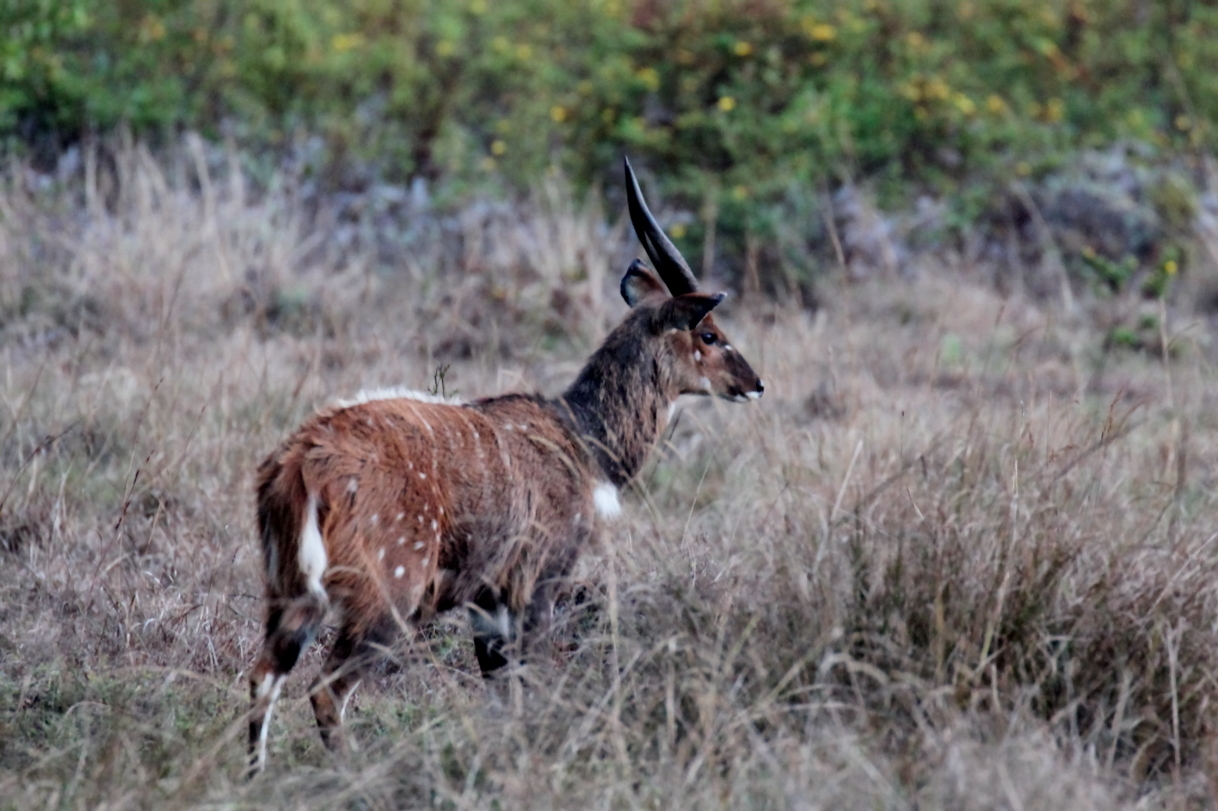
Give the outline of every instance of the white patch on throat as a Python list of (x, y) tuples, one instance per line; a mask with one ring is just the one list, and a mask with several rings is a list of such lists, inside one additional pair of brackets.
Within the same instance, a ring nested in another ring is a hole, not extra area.
[(308, 588), (312, 592), (324, 598), (326, 593), (321, 581), (328, 564), (327, 554), (318, 524), (317, 507), (317, 498), (310, 493), (305, 509), (304, 524), (299, 542), (298, 561), (301, 571), (305, 576)]
[(593, 499), (596, 512), (603, 518), (610, 519), (615, 519), (621, 515), (621, 507), (617, 488), (608, 482), (600, 482), (593, 491)]

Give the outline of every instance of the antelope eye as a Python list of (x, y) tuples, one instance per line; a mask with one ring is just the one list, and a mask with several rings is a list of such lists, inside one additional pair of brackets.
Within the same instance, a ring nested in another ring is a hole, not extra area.
[(704, 332), (699, 336), (702, 342), (708, 346), (716, 344), (717, 339), (715, 334), (710, 332)]

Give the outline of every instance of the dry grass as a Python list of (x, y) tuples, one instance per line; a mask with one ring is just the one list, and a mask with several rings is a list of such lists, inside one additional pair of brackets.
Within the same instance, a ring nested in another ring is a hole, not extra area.
[(1218, 662), (1218, 559), (1214, 530), (1218, 422), (1206, 324), (1166, 324), (1177, 351), (1169, 360), (1101, 352), (1101, 334), (1019, 298), (1004, 300), (956, 275), (827, 290), (828, 308), (815, 315), (760, 303), (728, 310), (726, 328), (766, 378), (767, 395), (756, 407), (690, 401), (608, 545), (588, 557), (553, 650), (508, 687), (481, 684), (459, 618), (441, 623), (358, 696), (351, 718), (362, 747), (348, 764), (334, 764), (320, 746), (303, 693), (318, 656), (299, 667), (275, 723), (269, 775), (243, 784), (245, 675), (259, 639), (259, 579), (252, 525), (251, 474), (261, 455), (319, 402), (370, 385), (432, 386), (437, 365), (451, 363), (443, 385), (467, 394), (561, 387), (621, 308), (613, 289), (629, 243), (553, 185), (519, 211), (485, 206), (412, 230), (395, 259), (355, 241), (338, 254), (324, 212), (307, 214), (287, 182), (252, 195), (236, 168), (216, 168), (198, 146), (177, 164), (158, 164), (137, 148), (121, 152), (109, 187), (96, 171), (55, 193), (30, 194), (13, 173), (0, 198), (0, 807), (887, 808), (1174, 808), (1212, 805)]

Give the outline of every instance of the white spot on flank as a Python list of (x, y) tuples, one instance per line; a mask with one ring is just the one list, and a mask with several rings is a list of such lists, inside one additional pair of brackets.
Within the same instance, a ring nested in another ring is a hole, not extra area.
[(397, 545), (404, 545), (406, 540), (406, 536), (400, 536), (397, 540)]
[(353, 494), (357, 492), (358, 488), (358, 483), (356, 478), (352, 477), (349, 481), (347, 488), (347, 492)]
[(326, 596), (321, 580), (327, 567), (328, 563), (324, 542), (319, 529), (317, 514), (317, 498), (310, 493), (305, 507), (304, 524), (299, 542), (298, 561), (300, 569), (305, 576), (309, 590), (322, 597)]
[(404, 512), (400, 512), (396, 515), (395, 520), (397, 522), (399, 522), (403, 520), (405, 514)]
[(377, 557), (378, 561), (383, 561), (386, 553), (386, 549), (382, 548), (378, 552)]
[(421, 524), (422, 524), (424, 519), (422, 514), (417, 515), (417, 522)]
[(699, 350), (695, 350), (694, 354), (694, 358), (696, 362), (701, 362), (702, 358), (702, 354)]
[(422, 566), (426, 567), (429, 563), (429, 557), (424, 557), (421, 562)]
[(370, 517), (370, 525), (374, 527), (379, 523), (379, 514), (375, 513)]
[(424, 549), (425, 543), (421, 541), (417, 541), (414, 545), (414, 548), (416, 551)]
[(441, 505), (438, 510), (439, 514), (442, 515), (444, 514), (444, 509)]
[(419, 478), (422, 479), (426, 479), (427, 477), (425, 473), (420, 472), (419, 474)]
[(431, 523), (431, 527), (433, 530), (437, 529), (438, 525), (437, 521), (433, 519)]
[(405, 566), (398, 566), (394, 571), (394, 578), (400, 579), (404, 575), (405, 571)]
[(601, 482), (596, 487), (593, 493), (593, 498), (596, 511), (601, 517), (609, 519), (617, 518), (622, 513), (617, 488), (608, 482)]

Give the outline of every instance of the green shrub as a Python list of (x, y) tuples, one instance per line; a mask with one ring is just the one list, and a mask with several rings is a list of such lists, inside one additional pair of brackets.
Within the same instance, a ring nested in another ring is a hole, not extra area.
[(695, 246), (709, 224), (739, 254), (753, 244), (772, 245), (795, 188), (823, 189), (851, 179), (874, 182), (882, 204), (925, 191), (954, 195), (962, 222), (973, 219), (998, 184), (1051, 170), (1075, 151), (1132, 139), (1169, 152), (1215, 147), (1210, 123), (1218, 112), (1218, 3), (1148, 4), (1140, 12), (1102, 0), (1024, 3), (1019, 0), (687, 0), (665, 4), (638, 0), (452, 0), (445, 2), (373, 0), (6, 0), (0, 7), (4, 84), (0, 94), (0, 134), (11, 148), (63, 144), (125, 124), (144, 138), (191, 128), (275, 157), (320, 135), (309, 165), (331, 183), (443, 177), (449, 190), (529, 182), (556, 165), (584, 186), (617, 178), (619, 155), (628, 151), (665, 183), (659, 193), (697, 213), (697, 221), (678, 225)]

